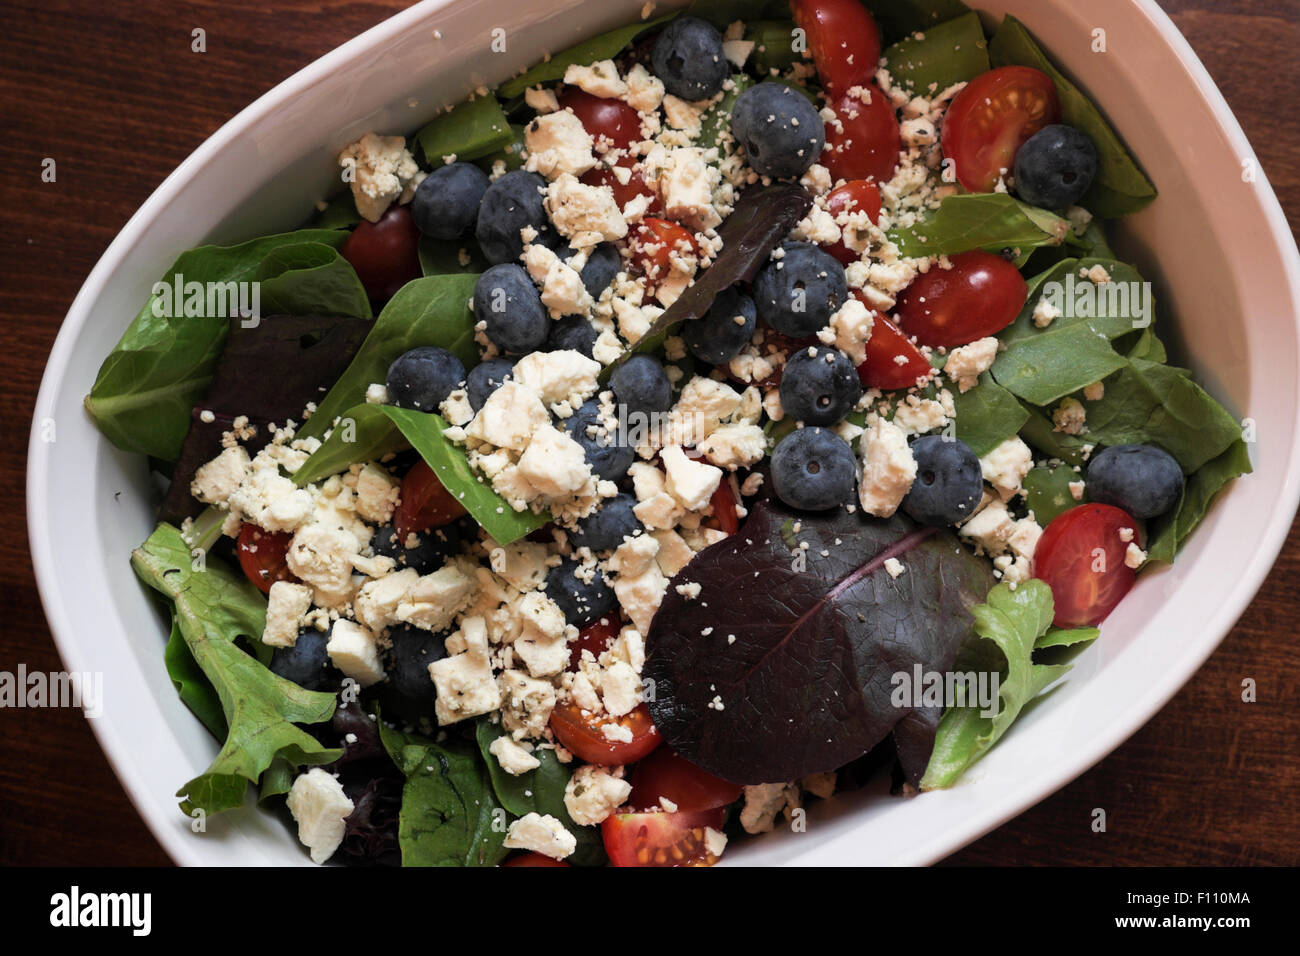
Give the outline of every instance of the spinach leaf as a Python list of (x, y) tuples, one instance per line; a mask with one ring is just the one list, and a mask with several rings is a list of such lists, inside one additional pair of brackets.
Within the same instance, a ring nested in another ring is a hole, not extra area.
[(1178, 550), (1205, 516), (1215, 496), (1233, 479), (1253, 471), (1246, 442), (1239, 439), (1231, 444), (1228, 449), (1202, 466), (1188, 479), (1179, 503), (1171, 512), (1152, 520), (1149, 525), (1148, 560), (1172, 563)]
[(722, 31), (733, 22), (739, 20), (748, 22), (781, 17), (788, 17), (790, 10), (787, 0), (694, 0), (689, 7), (689, 14), (706, 20)]
[(510, 124), (511, 140), (498, 149), (475, 160), (475, 164), (490, 174), (497, 159), (504, 162), (507, 171), (517, 170), (523, 166), (524, 161), (523, 156), (525, 149), (525, 126), (517, 123)]
[[(424, 277), (451, 274), (472, 274), (476, 276), (487, 269), (489, 265), (484, 258), (476, 241), (471, 236), (461, 240), (447, 241), (436, 240), (426, 236), (421, 236), (418, 246), (418, 256)], [(462, 261), (462, 252), (467, 255), (467, 261)]]
[(738, 73), (731, 76), (733, 88), (725, 92), (719, 102), (708, 109), (701, 118), (701, 131), (696, 141), (697, 145), (705, 149), (716, 146), (721, 152), (723, 142), (730, 136), (731, 116), (734, 105), (740, 94), (753, 85), (754, 81), (746, 74)]
[[(657, 690), (649, 706), (654, 725), (678, 754), (719, 776), (740, 784), (788, 780), (841, 767), (876, 745), (916, 708), (895, 706), (889, 674), (914, 668), (946, 672), (971, 629), (970, 608), (982, 601), (993, 583), (990, 564), (963, 549), (950, 532), (920, 527), (901, 514), (886, 521), (842, 510), (820, 515), (799, 514), (764, 500), (738, 533), (700, 553), (673, 581), (649, 630), (645, 673)], [(694, 601), (679, 595), (676, 585), (698, 582), (703, 589)], [(908, 570), (896, 579), (884, 570), (890, 557), (900, 559)]]
[(419, 452), (446, 488), (456, 496), (473, 518), (501, 544), (509, 544), (550, 521), (549, 513), (517, 512), (493, 490), (489, 482), (471, 468), (463, 449), (443, 436), (447, 423), (438, 415), (384, 405), (362, 404), (347, 411), (329, 437), (294, 476), (295, 483), (303, 485), (347, 469), (352, 463), (378, 459), (409, 444)]
[(317, 411), (298, 432), (299, 437), (319, 437), (348, 409), (363, 402), (369, 384), (385, 382), (388, 366), (402, 353), (415, 346), (441, 346), (456, 354), (468, 368), (478, 363), (478, 349), (474, 341), (474, 319), (469, 303), (477, 279), (476, 275), (437, 275), (414, 280), (404, 285), (382, 310), (353, 361), (320, 403)]
[(917, 31), (927, 32), (940, 24), (971, 12), (969, 7), (960, 0), (864, 0), (880, 28), (885, 43), (893, 43)]
[(1005, 440), (1017, 434), (1029, 415), (1014, 396), (995, 382), (989, 372), (980, 375), (979, 384), (962, 394), (955, 388), (951, 389), (956, 414), (955, 425), (956, 437), (970, 446), (977, 456), (985, 456)]
[(913, 226), (893, 231), (889, 235), (904, 256), (917, 257), (949, 255), (976, 249), (999, 253), (1005, 250), (1018, 250), (1018, 255), (1043, 245), (1060, 245), (1070, 228), (1069, 221), (1049, 212), (1026, 205), (1008, 194), (994, 193), (964, 193), (943, 198), (938, 209)]
[(278, 757), (297, 765), (330, 763), (342, 754), (326, 747), (294, 724), (327, 722), (335, 709), (334, 695), (308, 691), (272, 673), (264, 664), (235, 644), (241, 638), (260, 646), (266, 611), (266, 599), (243, 575), (225, 566), (215, 556), (206, 556), (204, 568), (196, 571), (190, 549), (176, 528), (163, 522), (132, 555), (132, 565), (140, 579), (173, 602), (176, 625), (195, 663), (216, 691), (229, 732), (221, 751), (207, 771), (185, 784), (177, 793), (187, 816), (198, 807), (210, 814), (241, 807), (248, 782), (254, 784)]
[(925, 29), (921, 39), (909, 35), (886, 49), (883, 55), (894, 82), (908, 86), (918, 94), (937, 93), (957, 83), (968, 81), (990, 69), (988, 46), (978, 14), (971, 12)]
[(993, 375), (1000, 386), (1035, 405), (1044, 406), (1102, 379), (1124, 367), (1126, 361), (1110, 345), (1108, 340), (1088, 322), (1061, 325), (1015, 343), (1000, 353), (993, 367)]
[(1027, 417), (1020, 430), (1020, 437), (1042, 456), (1059, 459), (1070, 465), (1081, 465), (1085, 462), (1084, 446), (1091, 443), (1086, 439), (1056, 431), (1052, 419), (1039, 408), (1022, 403)]
[[(168, 297), (151, 296), (102, 365), (84, 406), (106, 438), (122, 449), (174, 462), (190, 423), (191, 409), (204, 392), (226, 338), (231, 310), (230, 302), (205, 301), (198, 315), (185, 316), (183, 307), (167, 308)], [(227, 299), (231, 284), (259, 280), (262, 301), (276, 300), (284, 313), (320, 312), (320, 302), (297, 302), (294, 297), (324, 278), (343, 295), (325, 311), (337, 315), (369, 315), (368, 304), (363, 307), (334, 273), (345, 272), (361, 287), (346, 260), (304, 269), (309, 275), (298, 275), (294, 269), (270, 277), (261, 267), (263, 261), (280, 247), (306, 243), (338, 246), (347, 234), (336, 230), (305, 230), (259, 238), (233, 247), (203, 246), (181, 254), (159, 282), (172, 289), (179, 274), (186, 284), (199, 283), (215, 291), (219, 285)], [(176, 312), (180, 315), (154, 315), (155, 305), (160, 312)]]
[(505, 810), (497, 801), (484, 763), (472, 748), (454, 744), (440, 745), (419, 735), (401, 733), (379, 721), (379, 732), (385, 750), (406, 777), (399, 816), (398, 836), (403, 866), (495, 866), (509, 853), (503, 845), (507, 827)]
[(747, 22), (744, 39), (756, 43), (749, 61), (758, 76), (768, 79), (773, 69), (782, 74), (796, 63), (801, 62), (804, 54), (794, 49), (794, 36), (795, 24), (788, 20), (760, 20)]
[(428, 165), (435, 168), (445, 164), (444, 157), (455, 155), (456, 160), (467, 161), (479, 158), (495, 152), (510, 144), (514, 134), (500, 105), (493, 95), (475, 97), (458, 105), (436, 117), (415, 135)]
[(1049, 75), (1056, 86), (1064, 122), (1079, 129), (1091, 138), (1098, 151), (1098, 168), (1093, 184), (1078, 204), (1101, 218), (1114, 218), (1134, 212), (1149, 204), (1157, 195), (1155, 187), (1140, 169), (1117, 135), (1092, 102), (1051, 63), (1021, 22), (1008, 14), (990, 41), (989, 52), (993, 66), (1018, 65), (1033, 67)]
[(1082, 503), (1085, 499), (1075, 500), (1069, 488), (1070, 483), (1082, 480), (1083, 476), (1067, 466), (1052, 468), (1037, 466), (1026, 475), (1023, 484), (1026, 494), (1026, 503), (1039, 525), (1044, 527), (1059, 515)]
[(532, 771), (515, 776), (506, 772), (489, 749), (492, 743), (503, 734), (503, 728), (487, 719), (481, 719), (476, 726), (476, 740), (498, 800), (509, 813), (519, 818), (531, 812), (553, 816), (577, 839), (577, 849), (564, 862), (577, 866), (600, 866), (606, 861), (600, 829), (592, 826), (582, 826), (573, 821), (564, 802), (565, 790), (571, 775), (570, 770), (557, 759), (555, 749), (539, 748), (533, 752), (541, 765)]
[(325, 202), (324, 208), (316, 210), (303, 228), (336, 230), (349, 229), (361, 222), (362, 218), (356, 207), (355, 201), (350, 190), (346, 189)]
[(611, 59), (640, 37), (663, 25), (678, 15), (679, 10), (651, 21), (631, 24), (584, 41), (552, 56), (547, 60), (536, 65), (524, 73), (501, 84), (497, 92), (500, 97), (507, 99), (520, 95), (529, 87), (562, 79), (568, 66), (573, 64), (587, 65), (600, 60)]
[(1064, 646), (1094, 639), (1099, 633), (1093, 628), (1048, 633), (1055, 613), (1051, 589), (1040, 580), (1030, 580), (1012, 590), (1008, 584), (1000, 584), (989, 592), (986, 603), (972, 609), (977, 637), (992, 642), (1004, 657), (999, 694), (1001, 707), (995, 717), (981, 717), (979, 704), (949, 707), (940, 722), (935, 747), (920, 787), (927, 790), (949, 787), (999, 740), (1029, 701), (1071, 668), (1069, 664), (1049, 665), (1033, 663), (1032, 656), (1037, 642), (1046, 635), (1045, 646)]
[(273, 248), (257, 265), (251, 280), (260, 283), (261, 315), (296, 315), (311, 314), (341, 316), (368, 319), (372, 316), (368, 296), (353, 268), (332, 246), (317, 242), (305, 242)]

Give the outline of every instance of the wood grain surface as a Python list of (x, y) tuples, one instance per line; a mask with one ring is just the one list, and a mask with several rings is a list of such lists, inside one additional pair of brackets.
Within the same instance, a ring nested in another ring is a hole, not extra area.
[[(390, 0), (194, 0), (93, 2), (89, 0), (0, 1), (0, 116), (5, 134), (0, 140), (4, 225), (0, 239), (0, 561), (0, 671), (60, 669), (35, 589), (23, 512), (25, 452), (36, 390), (59, 324), (84, 278), (118, 230), (168, 173), (235, 112), (302, 66), (404, 6)], [(1300, 527), (1294, 525), (1286, 548), (1259, 596), (1215, 654), (1175, 699), (1115, 753), (1037, 806), (948, 859), (950, 864), (1296, 864), (1300, 859), (1300, 749), (1296, 744), (1297, 632), (1300, 627)], [(165, 864), (169, 862), (131, 806), (81, 716), (70, 710), (0, 710), (0, 864)], [(1300, 4), (1295, 0), (1162, 0), (1234, 108), (1289, 216), (1293, 232), (1300, 223), (1300, 122), (1293, 100), (1300, 83)], [(1259, 702), (1240, 702), (1242, 678), (1258, 680)], [(1109, 816), (1107, 833), (1090, 831), (1091, 812), (1100, 806)], [(41, 165), (46, 156), (57, 160), (57, 183), (42, 182)], [(191, 52), (191, 30), (206, 30), (207, 52)]]

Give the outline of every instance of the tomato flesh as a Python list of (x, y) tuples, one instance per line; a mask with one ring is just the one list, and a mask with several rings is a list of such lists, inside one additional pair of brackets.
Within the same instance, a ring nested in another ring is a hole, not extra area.
[(921, 345), (951, 347), (963, 345), (999, 332), (1014, 320), (1026, 302), (1029, 287), (1014, 264), (994, 254), (973, 250), (948, 257), (952, 268), (946, 269), (936, 265), (918, 277), (899, 295), (895, 310), (898, 327)]
[(581, 629), (577, 639), (570, 647), (569, 671), (577, 671), (583, 658), (583, 651), (590, 651), (593, 657), (598, 658), (609, 646), (613, 639), (619, 635), (620, 623), (616, 615), (611, 614), (601, 618)]
[(710, 500), (713, 513), (706, 521), (728, 535), (735, 534), (739, 527), (739, 521), (736, 498), (732, 490), (730, 481), (725, 475)]
[(1060, 107), (1054, 83), (1045, 73), (1029, 67), (1007, 66), (991, 70), (973, 79), (951, 102), (943, 122), (941, 144), (945, 159), (955, 166), (956, 181), (971, 192), (992, 192), (1000, 177), (1013, 168), (1015, 154), (1028, 138), (1043, 128), (1059, 121)]
[(633, 270), (645, 275), (651, 288), (656, 287), (666, 279), (672, 271), (671, 261), (675, 252), (680, 255), (699, 256), (693, 234), (677, 223), (654, 217), (646, 217), (632, 234), (630, 263)]
[(872, 180), (883, 182), (891, 179), (898, 165), (901, 147), (901, 136), (897, 116), (887, 97), (874, 83), (865, 83), (861, 85), (867, 92), (867, 99), (847, 93), (831, 100), (831, 106), (838, 120), (826, 123), (826, 145), (818, 161), (829, 170), (833, 180)]
[[(878, 186), (873, 182), (865, 180), (856, 180), (842, 184), (826, 195), (826, 210), (836, 220), (843, 213), (851, 213), (865, 212), (873, 224), (878, 223), (881, 211), (881, 200)], [(841, 239), (831, 244), (822, 247), (845, 266), (859, 260), (860, 254), (847, 247)]]
[(1103, 504), (1086, 504), (1074, 507), (1055, 518), (1044, 531), (1034, 552), (1033, 574), (1052, 588), (1055, 605), (1055, 625), (1059, 627), (1093, 626), (1101, 622), (1132, 587), (1136, 578), (1136, 571), (1124, 563), (1129, 542), (1140, 543), (1138, 523), (1120, 508)]
[[(572, 703), (562, 703), (555, 706), (550, 719), (550, 726), (555, 736), (564, 747), (587, 763), (612, 766), (632, 763), (649, 755), (663, 741), (650, 719), (648, 709), (644, 703), (622, 717), (614, 718), (606, 714), (588, 714)], [(601, 729), (608, 724), (618, 724), (631, 732), (631, 740), (609, 739)]]
[(917, 346), (887, 317), (875, 313), (871, 335), (865, 346), (865, 361), (858, 366), (858, 378), (864, 387), (885, 390), (910, 388), (916, 385), (919, 379), (928, 377), (933, 373), (933, 368)]
[(603, 841), (612, 865), (626, 867), (710, 866), (719, 859), (707, 850), (705, 829), (721, 830), (724, 818), (722, 807), (713, 810), (692, 812), (619, 812), (611, 815), (601, 824)]
[(297, 580), (289, 569), (286, 557), (293, 535), (287, 532), (268, 532), (251, 523), (243, 523), (237, 539), (237, 557), (242, 570), (248, 579), (264, 593), (269, 593), (272, 585), (278, 581), (293, 581)]
[(641, 122), (637, 110), (621, 100), (594, 96), (576, 87), (568, 87), (558, 98), (560, 109), (571, 109), (586, 130), (593, 138), (606, 137), (614, 148), (623, 149), (642, 139), (640, 128)]
[(871, 14), (859, 0), (792, 0), (791, 7), (795, 24), (807, 33), (809, 48), (824, 88), (834, 97), (870, 81), (876, 72), (881, 53), (881, 39), (879, 30)]
[[(621, 181), (614, 167), (606, 166), (596, 166), (582, 176), (580, 181), (586, 185), (600, 187), (609, 187), (619, 208), (623, 209), (628, 203), (641, 196), (648, 199), (647, 213), (654, 217), (662, 214), (662, 202), (657, 192), (646, 183), (641, 171), (632, 168), (626, 185)], [(620, 161), (616, 166), (625, 167), (627, 163)]]
[(661, 797), (683, 812), (712, 810), (735, 802), (742, 797), (742, 788), (709, 773), (681, 757), (665, 745), (637, 764), (631, 778), (632, 792), (629, 798), (629, 806), (643, 810), (661, 809)]
[(514, 854), (505, 860), (501, 865), (505, 867), (558, 867), (571, 868), (570, 864), (535, 852), (528, 851)]
[(464, 506), (443, 486), (427, 463), (422, 458), (410, 470), (403, 479), (400, 491), (400, 501), (394, 512), (394, 526), (400, 540), (410, 533), (420, 533), (448, 524), (466, 513)]
[(357, 225), (340, 248), (340, 254), (352, 265), (368, 295), (374, 301), (382, 302), (390, 298), (406, 283), (422, 276), (418, 253), (419, 233), (408, 207), (394, 204), (374, 223), (364, 221)]

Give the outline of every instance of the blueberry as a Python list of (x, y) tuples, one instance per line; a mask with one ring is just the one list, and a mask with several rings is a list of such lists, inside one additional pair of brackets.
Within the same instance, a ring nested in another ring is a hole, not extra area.
[(786, 179), (800, 176), (807, 171), (819, 156), (825, 143), (825, 127), (817, 108), (805, 97), (785, 84), (769, 81), (754, 85), (740, 94), (732, 108), (731, 129), (736, 142), (744, 148), (749, 165), (760, 174), (777, 179)]
[(809, 347), (794, 351), (785, 365), (779, 389), (782, 408), (793, 420), (813, 425), (833, 425), (843, 420), (862, 396), (862, 389), (856, 367), (846, 354), (837, 349), (825, 346)]
[(326, 649), (329, 639), (328, 635), (310, 627), (301, 629), (293, 647), (277, 647), (271, 656), (270, 671), (308, 690), (318, 691), (335, 689), (341, 684), (342, 676), (333, 666)]
[(663, 366), (660, 362), (648, 355), (641, 354), (632, 356), (615, 368), (608, 381), (618, 403), (625, 407), (629, 414), (645, 415), (668, 411), (672, 404), (672, 389)]
[(396, 695), (417, 706), (422, 705), (431, 714), (437, 693), (428, 669), (429, 664), (447, 657), (444, 634), (436, 634), (408, 625), (390, 627), (387, 635), (392, 644), (387, 654), (386, 671), (388, 680)]
[(435, 170), (426, 177), (417, 189), (411, 203), (411, 213), (417, 227), (422, 234), (438, 240), (454, 240), (466, 234), (474, 227), (482, 199), (490, 183), (488, 175), (470, 163), (456, 162)]
[(454, 354), (440, 347), (423, 346), (408, 350), (396, 359), (389, 367), (386, 378), (386, 385), (391, 402), (399, 407), (435, 413), (447, 396), (465, 380), (466, 374), (463, 364)]
[(1015, 190), (1021, 199), (1032, 205), (1050, 209), (1061, 209), (1076, 203), (1089, 189), (1096, 173), (1098, 160), (1097, 150), (1090, 138), (1076, 128), (1062, 124), (1054, 124), (1039, 130), (1022, 145), (1016, 155), (1014, 163)]
[(602, 501), (599, 509), (578, 522), (578, 530), (570, 535), (574, 548), (587, 547), (594, 551), (601, 551), (617, 547), (621, 544), (624, 538), (644, 529), (633, 510), (637, 502), (634, 494), (622, 493), (613, 498)]
[(545, 345), (547, 351), (571, 350), (579, 352), (588, 358), (592, 357), (597, 334), (595, 328), (584, 315), (570, 315), (552, 323)]
[(806, 427), (792, 432), (778, 444), (771, 457), (771, 474), (774, 492), (787, 505), (798, 510), (821, 511), (851, 503), (854, 496), (857, 465), (856, 458), (848, 443), (833, 432), (819, 427)]
[(651, 62), (655, 73), (662, 81), (668, 93), (688, 101), (696, 101), (709, 98), (720, 92), (730, 72), (730, 66), (724, 54), (721, 34), (710, 23), (697, 17), (683, 16), (675, 20), (663, 29), (656, 39), (651, 55)]
[(1086, 485), (1090, 501), (1119, 507), (1136, 519), (1149, 519), (1168, 512), (1180, 501), (1184, 487), (1184, 476), (1177, 460), (1163, 450), (1152, 445), (1131, 444), (1108, 447), (1094, 456), (1087, 468)]
[(406, 539), (400, 539), (392, 525), (378, 527), (371, 538), (370, 547), (375, 555), (391, 557), (396, 561), (399, 569), (409, 567), (423, 575), (434, 572), (443, 566), (448, 558), (459, 553), (464, 535), (464, 527), (457, 522), (441, 527), (418, 533), (409, 533)]
[(523, 251), (522, 229), (527, 225), (538, 231), (539, 240), (549, 245), (558, 239), (547, 218), (543, 201), (546, 182), (539, 174), (517, 170), (503, 176), (488, 187), (483, 196), (478, 215), (476, 235), (484, 255), (490, 263), (517, 263)]
[(546, 578), (546, 593), (562, 610), (568, 623), (581, 628), (602, 616), (613, 612), (617, 606), (616, 595), (604, 581), (598, 568), (594, 564), (585, 567), (575, 560), (569, 559), (551, 569)]
[(943, 527), (956, 524), (971, 516), (982, 495), (983, 481), (979, 459), (968, 445), (962, 441), (937, 435), (919, 437), (910, 445), (917, 467), (916, 477), (901, 506), (908, 515), (921, 524)]
[(563, 422), (564, 431), (582, 446), (585, 456), (593, 471), (599, 478), (612, 481), (618, 481), (625, 477), (635, 457), (634, 449), (628, 445), (619, 443), (617, 435), (610, 432), (600, 421), (598, 400), (594, 398), (584, 403), (575, 413)]
[(472, 409), (476, 412), (481, 408), (491, 394), (503, 383), (513, 370), (514, 362), (505, 358), (493, 358), (480, 363), (468, 373), (466, 382), (467, 396)]
[(848, 290), (844, 267), (832, 256), (817, 246), (804, 242), (787, 242), (782, 246), (783, 256), (770, 259), (757, 275), (752, 290), (758, 317), (775, 330), (794, 337), (813, 335), (828, 325), (831, 317), (848, 298)]
[(756, 327), (756, 309), (753, 300), (733, 286), (719, 294), (705, 315), (687, 324), (682, 334), (688, 349), (694, 357), (704, 363), (716, 365), (727, 362), (736, 355), (752, 337)]
[(603, 242), (592, 249), (584, 266), (580, 271), (580, 277), (585, 290), (595, 299), (599, 299), (601, 295), (609, 286), (622, 268), (622, 261), (617, 248), (613, 243)]
[(480, 275), (475, 287), (473, 309), (476, 319), (485, 323), (485, 334), (490, 341), (506, 352), (522, 354), (534, 351), (543, 346), (550, 331), (551, 321), (534, 284), (522, 266), (512, 263), (493, 265)]

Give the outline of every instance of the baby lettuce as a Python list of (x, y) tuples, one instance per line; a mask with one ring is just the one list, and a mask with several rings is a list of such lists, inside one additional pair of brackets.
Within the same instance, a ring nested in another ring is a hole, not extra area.
[(938, 93), (955, 84), (968, 81), (990, 69), (988, 45), (977, 13), (970, 12), (925, 29), (919, 37), (910, 34), (886, 49), (883, 57), (896, 85), (903, 84), (922, 96)]
[(1101, 218), (1114, 218), (1138, 211), (1152, 201), (1157, 195), (1155, 187), (1140, 169), (1117, 135), (1092, 102), (1051, 63), (1021, 22), (1008, 14), (988, 45), (992, 66), (1021, 65), (1038, 69), (1049, 75), (1056, 86), (1064, 123), (1076, 127), (1090, 137), (1098, 151), (1098, 168), (1093, 184), (1078, 204)]
[(1044, 527), (1058, 516), (1086, 499), (1076, 499), (1068, 487), (1071, 483), (1082, 480), (1083, 476), (1067, 466), (1054, 467), (1039, 466), (1032, 469), (1026, 476), (1023, 482), (1028, 509), (1033, 512), (1037, 522)]
[(995, 382), (990, 374), (986, 372), (981, 375), (977, 385), (964, 393), (955, 388), (951, 388), (956, 415), (955, 422), (956, 437), (970, 446), (977, 456), (986, 455), (1004, 441), (1016, 435), (1028, 419), (1029, 414), (1014, 396)]
[[(165, 596), (173, 604), (175, 627), (199, 670), (216, 693), (228, 732), (224, 745), (209, 769), (180, 788), (181, 808), (188, 815), (199, 809), (210, 814), (241, 807), (248, 783), (256, 783), (279, 757), (295, 765), (328, 763), (339, 758), (341, 751), (326, 748), (295, 724), (314, 724), (329, 720), (336, 705), (332, 694), (308, 691), (273, 674), (264, 663), (237, 645), (239, 639), (261, 649), (267, 602), (250, 581), (209, 554), (199, 566), (177, 528), (163, 522), (132, 555), (132, 566), (141, 580)], [(210, 698), (195, 688), (198, 678), (181, 658), (190, 694), (184, 698), (210, 729), (216, 729)]]
[(933, 751), (920, 788), (927, 790), (949, 787), (996, 743), (1030, 701), (1070, 669), (1070, 664), (1040, 664), (1032, 662), (1035, 648), (1070, 646), (1095, 639), (1099, 633), (1095, 628), (1052, 630), (1054, 607), (1051, 589), (1042, 581), (1032, 580), (1012, 587), (1001, 583), (990, 591), (986, 602), (971, 609), (977, 637), (971, 646), (965, 647), (953, 669), (961, 671), (989, 669), (990, 663), (1000, 671), (1000, 710), (994, 717), (982, 717), (979, 703), (950, 707), (941, 718)]
[(496, 866), (508, 853), (503, 844), (508, 813), (497, 800), (484, 762), (476, 749), (453, 741), (441, 745), (419, 735), (403, 733), (388, 727), (379, 720), (379, 732), (385, 750), (405, 776), (398, 827), (402, 866)]
[(1204, 517), (1214, 497), (1233, 479), (1253, 471), (1246, 442), (1238, 438), (1223, 453), (1206, 463), (1189, 477), (1179, 502), (1172, 511), (1149, 522), (1147, 548), (1148, 560), (1171, 563), (1180, 547)]
[[(654, 724), (677, 753), (717, 775), (741, 785), (788, 780), (841, 767), (871, 749), (916, 708), (894, 706), (889, 674), (914, 670), (946, 672), (971, 629), (970, 608), (983, 601), (994, 582), (989, 563), (962, 548), (950, 532), (920, 527), (900, 513), (887, 521), (841, 509), (825, 514), (799, 514), (769, 500), (756, 504), (741, 531), (701, 552), (673, 581), (649, 630), (645, 674), (656, 690), (649, 707)], [(894, 579), (883, 566), (889, 557), (902, 561), (907, 572)], [(676, 586), (697, 582), (702, 589), (695, 600), (682, 596)]]
[(943, 198), (938, 209), (913, 226), (891, 231), (890, 236), (904, 256), (921, 257), (953, 254), (978, 249), (996, 253), (1012, 249), (1025, 258), (1035, 247), (1060, 245), (1071, 230), (1069, 221), (1048, 211), (1030, 206), (1005, 193), (964, 193)]
[(180, 698), (218, 741), (224, 741), (229, 733), (219, 698), (214, 687), (200, 668), (189, 648), (182, 633), (178, 617), (173, 609), (170, 635), (164, 650), (164, 665)]
[[(227, 336), (230, 313), (189, 316), (155, 316), (155, 297), (151, 296), (101, 367), (84, 405), (100, 430), (119, 448), (169, 461), (176, 460), (189, 425), (191, 410), (205, 392)], [(262, 305), (266, 311), (294, 314), (321, 313), (369, 318), (370, 312), (365, 293), (351, 266), (334, 249), (347, 235), (338, 230), (302, 230), (255, 239), (232, 247), (202, 246), (182, 254), (160, 280), (170, 286), (178, 274), (185, 282), (220, 283), (259, 282)]]
[(489, 95), (475, 97), (438, 116), (420, 130), (415, 137), (423, 152), (427, 164), (434, 169), (444, 164), (444, 157), (454, 156), (456, 161), (470, 161), (493, 153), (512, 143), (514, 135), (506, 116), (496, 98)]

